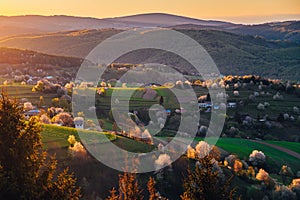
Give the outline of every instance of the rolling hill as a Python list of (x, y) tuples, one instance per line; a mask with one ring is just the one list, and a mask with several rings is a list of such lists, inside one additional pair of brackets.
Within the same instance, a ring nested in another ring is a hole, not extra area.
[(59, 66), (64, 68), (68, 68), (79, 67), (83, 61), (83, 59), (79, 58), (60, 56), (50, 55), (33, 51), (27, 50), (18, 49), (10, 48), (0, 47), (0, 64), (20, 65), (20, 64), (24, 66), (47, 66), (45, 65), (54, 66)]
[(276, 41), (286, 41), (300, 43), (300, 21), (287, 21), (285, 22), (278, 22), (268, 23), (253, 25), (231, 24), (226, 26), (219, 26), (188, 24), (182, 24), (169, 27), (172, 28), (177, 29), (196, 30), (216, 30), (243, 35), (249, 35), (263, 38), (267, 40)]
[(63, 83), (73, 78), (77, 72), (78, 69), (81, 65), (84, 59), (72, 57), (51, 55), (37, 52), (29, 50), (0, 47), (0, 75), (4, 77), (14, 77), (14, 75), (25, 75), (30, 74), (33, 76), (41, 77), (50, 76), (48, 75), (59, 77), (58, 79), (59, 83)]
[(0, 39), (0, 46), (31, 50), (41, 52), (48, 54), (78, 57), (84, 58), (98, 43), (115, 34), (120, 32), (120, 30), (110, 29), (102, 29), (100, 30), (89, 30), (69, 31), (50, 33), (40, 34), (36, 34), (28, 36), (15, 36), (9, 37), (5, 39)]
[[(182, 28), (177, 30), (191, 37), (201, 44), (205, 48), (215, 61), (221, 72), (226, 75), (231, 74), (241, 75), (248, 74), (254, 74), (272, 78), (279, 78), (296, 80), (300, 80), (300, 61), (299, 57), (300, 53), (300, 46), (296, 43), (279, 41), (275, 42), (266, 40), (260, 37), (242, 35), (215, 30), (189, 30)], [(68, 31), (53, 33), (41, 34), (37, 34), (29, 36), (14, 36), (4, 39), (0, 39), (0, 46), (6, 46), (15, 48), (28, 49), (48, 54), (59, 55), (83, 58), (98, 44), (105, 39), (122, 31), (114, 29), (102, 29), (100, 30), (90, 30)], [(145, 49), (124, 55), (116, 61), (128, 63), (150, 63), (156, 62), (174, 66), (182, 72), (186, 74), (191, 74), (192, 70), (191, 66), (184, 60), (167, 52), (157, 51), (152, 51)]]
[(117, 23), (113, 24), (112, 22), (105, 19), (87, 18), (83, 17), (63, 16), (48, 16), (30, 15), (25, 16), (9, 16), (11, 17), (4, 16), (0, 16), (0, 37), (6, 37), (16, 35), (27, 35), (44, 33), (64, 31), (84, 29), (91, 29), (108, 28), (112, 27), (113, 28), (129, 28), (129, 26), (125, 24), (119, 24)]
[(187, 17), (169, 14), (163, 13), (148, 13), (146, 14), (140, 14), (129, 16), (119, 17), (107, 19), (108, 20), (116, 22), (122, 22), (128, 24), (133, 24), (141, 26), (167, 27), (168, 26), (183, 24), (192, 24), (206, 26), (228, 27), (234, 25), (234, 24), (227, 22), (212, 20), (204, 20)]

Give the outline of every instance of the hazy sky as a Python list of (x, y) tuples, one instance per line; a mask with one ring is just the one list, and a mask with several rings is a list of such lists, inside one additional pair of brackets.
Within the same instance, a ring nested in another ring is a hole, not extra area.
[(0, 15), (23, 15), (27, 14), (50, 15), (64, 15), (87, 16), (100, 18), (122, 16), (143, 13), (161, 12), (204, 19), (212, 19), (225, 20), (240, 23), (257, 23), (277, 20), (300, 19), (300, 0), (215, 0), (0, 0)]

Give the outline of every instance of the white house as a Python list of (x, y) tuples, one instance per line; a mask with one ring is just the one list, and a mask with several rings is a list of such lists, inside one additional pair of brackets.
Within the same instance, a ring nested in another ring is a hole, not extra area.
[(76, 117), (75, 116), (74, 121), (75, 128), (82, 129), (84, 128), (84, 119), (81, 117)]
[(212, 106), (211, 102), (207, 102), (203, 103), (198, 103), (199, 108), (211, 108)]
[(39, 114), (41, 112), (37, 109), (33, 110), (30, 110), (24, 113), (25, 114), (25, 118), (28, 119), (32, 116), (35, 116)]
[(228, 102), (227, 104), (227, 108), (236, 108), (237, 107), (237, 103), (235, 102)]

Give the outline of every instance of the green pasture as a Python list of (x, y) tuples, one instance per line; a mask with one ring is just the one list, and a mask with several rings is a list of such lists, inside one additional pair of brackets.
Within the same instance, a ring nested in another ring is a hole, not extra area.
[[(67, 141), (69, 135), (74, 135), (76, 138), (76, 140), (80, 141), (77, 131), (75, 128), (66, 127), (62, 126), (50, 125), (43, 125), (42, 138), (42, 140), (45, 146), (45, 148), (49, 149), (54, 148), (64, 148), (69, 146), (69, 143)], [(133, 152), (148, 152), (154, 149), (154, 146), (145, 144), (145, 143), (137, 141), (127, 138), (113, 135), (105, 132), (101, 132), (84, 130), (83, 129), (82, 134), (88, 134), (91, 136), (86, 138), (91, 138), (91, 140), (85, 142), (93, 142), (92, 139), (96, 137), (92, 137), (94, 136), (105, 136), (115, 145), (128, 151)], [(97, 137), (97, 144), (101, 143), (101, 147), (102, 146), (105, 151), (109, 146), (103, 141), (107, 141), (105, 140), (101, 141), (101, 137)]]
[(37, 105), (38, 104), (40, 100), (40, 96), (43, 96), (45, 104), (49, 106), (53, 104), (51, 102), (53, 98), (57, 97), (57, 95), (55, 94), (47, 94), (36, 92), (32, 92), (32, 85), (21, 85), (18, 83), (14, 83), (11, 85), (0, 85), (0, 88), (10, 96), (8, 97), (19, 99), (17, 100), (24, 98), (28, 99), (33, 105)]
[[(74, 135), (76, 138), (76, 140), (80, 141), (77, 130), (74, 128), (61, 126), (53, 125), (43, 125), (42, 138), (43, 143), (44, 143), (46, 148), (59, 147), (61, 147), (60, 148), (69, 146), (69, 144), (67, 141), (69, 135)], [(98, 135), (103, 136), (101, 135), (105, 136), (110, 140), (115, 140), (116, 138), (115, 136), (104, 132), (91, 131), (87, 130), (82, 130), (81, 134), (88, 134), (92, 137), (89, 138), (93, 138)], [(101, 141), (101, 137), (97, 137), (97, 143), (105, 142), (104, 137)], [(86, 141), (89, 142), (91, 141)]]
[[(217, 143), (216, 146), (217, 146), (230, 153), (235, 154), (241, 159), (246, 159), (246, 161), (253, 150), (258, 150), (263, 152), (267, 157), (267, 162), (271, 167), (275, 169), (281, 169), (279, 168), (283, 165), (287, 165), (289, 166), (294, 170), (292, 171), (296, 171), (300, 170), (300, 163), (298, 159), (286, 153), (268, 146), (254, 142), (249, 140), (234, 138), (220, 138)], [(198, 141), (203, 140), (202, 138), (197, 138), (194, 140)], [(206, 141), (209, 143), (210, 139), (206, 137)], [(295, 145), (298, 143), (294, 144)]]
[[(287, 165), (291, 167), (294, 172), (299, 171), (300, 169), (300, 163), (298, 159), (286, 153), (268, 146), (248, 140), (235, 138), (219, 138), (215, 145), (228, 152), (228, 153), (237, 155), (241, 159), (248, 160), (249, 156), (253, 150), (258, 150), (263, 152), (267, 157), (267, 163), (269, 168), (276, 172), (280, 169), (282, 165)], [(205, 142), (212, 143), (215, 141), (215, 138), (205, 138)], [(158, 137), (169, 142), (172, 138), (171, 137)], [(194, 139), (196, 142), (204, 140), (203, 138), (198, 137)], [(296, 146), (299, 144), (290, 142), (292, 146)], [(283, 142), (283, 144), (287, 145), (287, 143)], [(274, 140), (270, 142), (275, 142)], [(277, 141), (280, 143), (282, 141)], [(298, 148), (300, 147), (295, 147)]]
[(283, 147), (287, 149), (291, 150), (300, 154), (300, 143), (295, 142), (281, 141), (264, 141), (264, 142), (276, 145), (282, 147)]

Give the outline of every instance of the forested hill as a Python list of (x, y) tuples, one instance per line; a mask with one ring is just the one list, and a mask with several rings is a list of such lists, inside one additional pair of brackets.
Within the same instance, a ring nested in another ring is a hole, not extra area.
[[(269, 41), (262, 38), (246, 35), (241, 35), (215, 30), (196, 30), (176, 29), (198, 41), (210, 54), (223, 74), (237, 74), (235, 75), (252, 74), (261, 75), (265, 77), (300, 80), (300, 48), (298, 44), (290, 42), (278, 41)], [(121, 30), (111, 29), (101, 29), (99, 30), (90, 30), (70, 31), (47, 34), (38, 34), (34, 36), (14, 37), (0, 41), (0, 46), (6, 46), (16, 48), (27, 49), (49, 54), (83, 58), (99, 43), (109, 37), (122, 31)], [(166, 52), (151, 52), (143, 50), (123, 56), (118, 62), (135, 63), (157, 62), (172, 65), (186, 73), (191, 72), (187, 62), (182, 59), (176, 58), (172, 56), (165, 56)]]

